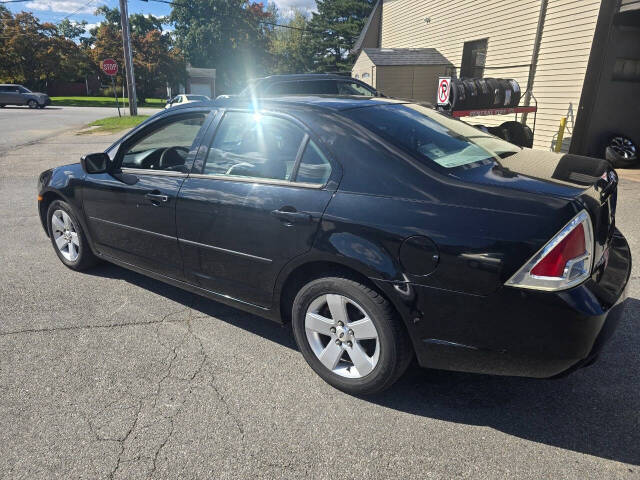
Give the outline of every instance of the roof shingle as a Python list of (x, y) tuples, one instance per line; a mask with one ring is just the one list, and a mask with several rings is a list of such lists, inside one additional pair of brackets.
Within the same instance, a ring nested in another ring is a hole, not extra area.
[(374, 64), (379, 66), (388, 65), (452, 65), (452, 63), (443, 56), (439, 51), (434, 48), (365, 48), (364, 51)]

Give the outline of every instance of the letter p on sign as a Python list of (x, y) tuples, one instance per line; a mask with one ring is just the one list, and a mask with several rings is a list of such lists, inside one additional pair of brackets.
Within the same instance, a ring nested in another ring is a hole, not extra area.
[(440, 77), (438, 82), (437, 97), (437, 105), (448, 105), (449, 103), (450, 87), (451, 77)]

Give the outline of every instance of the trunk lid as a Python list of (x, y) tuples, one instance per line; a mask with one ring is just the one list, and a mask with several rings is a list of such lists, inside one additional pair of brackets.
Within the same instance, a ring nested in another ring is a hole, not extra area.
[(519, 152), (497, 161), (491, 165), (466, 169), (460, 172), (459, 177), (464, 180), (488, 186), (513, 189), (537, 195), (559, 197), (575, 203), (576, 210), (585, 209), (590, 213), (595, 241), (594, 258), (594, 270), (607, 260), (607, 249), (615, 230), (615, 219), (618, 179), (617, 174), (606, 160), (567, 154), (524, 149)]

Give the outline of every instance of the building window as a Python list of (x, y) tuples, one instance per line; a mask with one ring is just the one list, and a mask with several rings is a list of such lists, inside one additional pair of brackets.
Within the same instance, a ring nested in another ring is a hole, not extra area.
[(460, 76), (463, 78), (482, 78), (483, 76), (487, 52), (487, 39), (465, 42), (464, 45)]
[(370, 74), (368, 73), (363, 73), (362, 75), (362, 79), (368, 79), (370, 78)]

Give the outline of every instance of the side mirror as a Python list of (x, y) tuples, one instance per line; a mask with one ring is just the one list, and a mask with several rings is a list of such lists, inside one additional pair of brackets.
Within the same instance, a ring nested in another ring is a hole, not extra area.
[(110, 163), (110, 157), (106, 153), (102, 152), (100, 153), (95, 153), (86, 155), (81, 158), (81, 164), (84, 171), (89, 174), (95, 174), (106, 173), (109, 171)]

